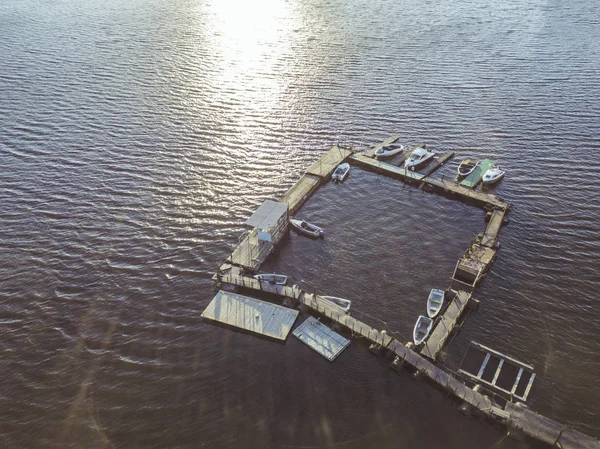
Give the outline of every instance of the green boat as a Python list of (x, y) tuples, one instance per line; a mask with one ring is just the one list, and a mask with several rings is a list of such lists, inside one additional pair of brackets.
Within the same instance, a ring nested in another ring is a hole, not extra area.
[(466, 177), (460, 183), (461, 186), (469, 188), (474, 188), (480, 183), (485, 172), (495, 164), (495, 161), (489, 159), (485, 159)]

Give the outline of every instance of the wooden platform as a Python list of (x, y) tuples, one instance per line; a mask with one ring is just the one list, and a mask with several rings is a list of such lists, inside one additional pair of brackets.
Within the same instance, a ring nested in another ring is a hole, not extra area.
[(326, 178), (332, 174), (336, 167), (348, 157), (353, 154), (353, 150), (343, 149), (337, 146), (333, 146), (329, 151), (324, 154), (308, 169), (306, 173), (321, 177), (322, 178)]
[(447, 161), (453, 157), (455, 153), (452, 151), (447, 151), (438, 157), (434, 158), (434, 161), (432, 162), (422, 170), (419, 170), (419, 172), (426, 176), (429, 176), (439, 168), (444, 165)]
[(350, 162), (369, 170), (377, 172), (393, 178), (400, 179), (407, 182), (414, 181), (418, 182), (425, 178), (425, 176), (419, 173), (395, 166), (361, 154), (356, 154), (350, 157)]
[(283, 197), (280, 202), (288, 204), (288, 215), (293, 216), (320, 185), (323, 179), (315, 175), (305, 174), (289, 189)]
[(313, 317), (311, 316), (293, 331), (293, 335), (312, 349), (330, 361), (334, 361), (350, 343), (350, 340), (343, 337)]
[(468, 304), (471, 299), (471, 295), (467, 292), (461, 290), (457, 291), (450, 290), (446, 295), (450, 294), (454, 296), (451, 300), (444, 313), (440, 318), (436, 320), (436, 324), (421, 350), (421, 354), (433, 360), (434, 360), (445, 345), (452, 332), (458, 324), (461, 316), (465, 310)]
[(206, 309), (202, 312), (202, 317), (277, 339), (285, 340), (293, 325), (299, 313), (298, 311), (230, 292), (219, 291)]
[(510, 206), (494, 195), (478, 191), (475, 191), (461, 186), (452, 181), (427, 177), (424, 181), (424, 190), (430, 190), (450, 197), (451, 198), (458, 198), (465, 202), (484, 209), (491, 210), (495, 208), (499, 209), (508, 210)]
[(495, 259), (496, 255), (496, 249), (487, 247), (473, 241), (471, 246), (458, 261), (453, 274), (452, 279), (462, 283), (471, 287), (475, 287), (478, 282), (482, 279)]
[(481, 238), (481, 245), (492, 248), (495, 248), (497, 245), (498, 236), (503, 222), (506, 211), (500, 209), (496, 209), (491, 212), (491, 214), (485, 230)]
[(256, 230), (253, 230), (246, 235), (232, 252), (227, 260), (230, 263), (244, 268), (250, 271), (255, 272), (259, 269), (262, 264), (274, 249), (274, 245), (268, 242), (259, 241)]

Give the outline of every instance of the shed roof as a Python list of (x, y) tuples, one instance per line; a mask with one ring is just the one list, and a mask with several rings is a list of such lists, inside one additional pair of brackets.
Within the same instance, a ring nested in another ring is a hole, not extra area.
[(265, 200), (261, 205), (248, 219), (245, 224), (257, 228), (264, 230), (268, 230), (274, 227), (281, 218), (282, 216), (286, 214), (288, 208), (287, 204), (277, 202), (270, 200)]

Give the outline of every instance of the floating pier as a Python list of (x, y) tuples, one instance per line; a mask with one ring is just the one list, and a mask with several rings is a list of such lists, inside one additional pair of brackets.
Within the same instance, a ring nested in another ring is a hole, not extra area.
[(311, 316), (293, 331), (293, 335), (312, 349), (330, 361), (334, 361), (350, 343), (350, 340), (343, 337), (313, 317)]
[(424, 342), (421, 354), (430, 359), (436, 360), (437, 356), (443, 348), (451, 334), (458, 326), (460, 318), (470, 303), (477, 305), (478, 303), (475, 299), (471, 298), (471, 294), (461, 290), (457, 291), (451, 290), (445, 294), (453, 296), (443, 315), (437, 320), (435, 326), (426, 341)]
[[(390, 366), (399, 371), (402, 366), (409, 366), (421, 377), (427, 378), (462, 401), (465, 409), (470, 408), (482, 415), (503, 422), (509, 430), (563, 449), (600, 449), (598, 440), (529, 410), (520, 402), (512, 403), (512, 397), (525, 400), (529, 394), (535, 373), (531, 376), (523, 391), (523, 376), (534, 369), (523, 363), (509, 389), (502, 386), (506, 376), (502, 368), (516, 362), (506, 356), (499, 361), (491, 378), (485, 371), (491, 358), (499, 356), (489, 353), (488, 363), (483, 363), (476, 374), (467, 372), (452, 373), (435, 361), (448, 342), (451, 335), (464, 322), (463, 315), (469, 306), (478, 304), (467, 291), (451, 290), (454, 297), (436, 324), (428, 340), (419, 353), (414, 350), (412, 342), (405, 345), (383, 331), (378, 330), (348, 314), (324, 297), (306, 292), (297, 285), (281, 285), (257, 280), (246, 274), (255, 272), (277, 243), (262, 247), (254, 245), (252, 231), (241, 242), (227, 262), (223, 264), (213, 278), (219, 286), (224, 284), (286, 298), (284, 303), (294, 307), (301, 304), (350, 331), (354, 335), (366, 338), (378, 352), (389, 355), (394, 359)], [(322, 183), (328, 180), (336, 166), (347, 160), (355, 165), (413, 184), (420, 184), (424, 190), (460, 200), (488, 211), (485, 231), (474, 239), (470, 247), (457, 263), (452, 279), (473, 288), (489, 269), (499, 247), (498, 236), (502, 225), (508, 222), (506, 216), (511, 206), (494, 195), (462, 186), (454, 181), (432, 178), (432, 174), (452, 156), (452, 152), (445, 153), (420, 173), (400, 168), (390, 163), (405, 158), (408, 152), (386, 162), (376, 160), (373, 156), (377, 148), (397, 142), (398, 137), (393, 136), (362, 155), (336, 146), (323, 155), (279, 201), (287, 206), (289, 215), (293, 215)], [(251, 298), (220, 291), (202, 316), (266, 335), (278, 333), (247, 319), (253, 314), (260, 322), (262, 306), (246, 302)], [(337, 345), (326, 348), (325, 340), (319, 340), (315, 333), (311, 334), (303, 327), (298, 333), (301, 340), (329, 359), (336, 351)], [(502, 405), (496, 402), (495, 393), (487, 396), (481, 388), (490, 388), (505, 395), (511, 393), (510, 399)], [(284, 339), (296, 318), (291, 316), (279, 321), (289, 323), (282, 326), (280, 339)], [(247, 266), (234, 261), (251, 260)], [(313, 326), (327, 327), (323, 322)]]
[(298, 311), (231, 292), (219, 291), (206, 309), (202, 312), (202, 317), (206, 318), (276, 339), (285, 340), (293, 325), (299, 313)]

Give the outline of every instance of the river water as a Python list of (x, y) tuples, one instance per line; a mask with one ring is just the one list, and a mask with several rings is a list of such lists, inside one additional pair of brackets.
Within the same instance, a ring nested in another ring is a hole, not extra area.
[[(512, 205), (510, 224), (501, 231), (502, 247), (489, 275), (474, 293), (482, 303), (447, 349), (446, 364), (455, 370), (472, 340), (534, 365), (537, 376), (527, 404), (537, 411), (600, 438), (599, 329), (600, 194), (598, 189), (600, 137), (600, 2), (563, 2), (535, 0), (413, 2), (409, 1), (159, 0), (56, 1), (4, 0), (0, 4), (0, 362), (1, 448), (530, 448), (532, 444), (505, 438), (503, 429), (460, 414), (455, 402), (428, 384), (395, 374), (358, 339), (332, 364), (292, 337), (283, 345), (205, 321), (199, 316), (215, 294), (211, 276), (238, 241), (245, 220), (265, 198), (279, 198), (314, 160), (336, 143), (362, 150), (396, 133), (404, 143), (426, 142), (433, 151), (455, 150), (458, 154), (437, 176), (452, 176), (461, 157), (496, 157), (508, 171), (505, 180), (493, 190)], [(355, 168), (345, 184), (322, 186), (299, 213), (327, 229), (326, 239), (316, 242), (292, 234), (264, 269), (287, 273), (306, 288), (352, 299), (356, 316), (407, 339), (431, 287), (446, 288), (457, 259), (484, 225), (484, 213), (476, 209)]]

